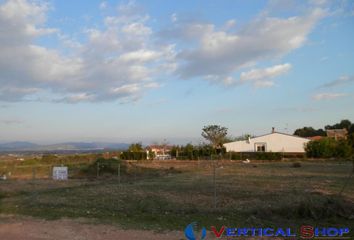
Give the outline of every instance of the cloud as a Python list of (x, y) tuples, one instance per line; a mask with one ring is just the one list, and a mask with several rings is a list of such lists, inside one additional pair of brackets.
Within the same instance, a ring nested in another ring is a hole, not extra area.
[(315, 94), (312, 98), (317, 101), (324, 100), (332, 100), (343, 97), (347, 96), (349, 94), (341, 93), (319, 93)]
[(354, 76), (349, 76), (345, 75), (343, 76), (342, 76), (335, 80), (322, 85), (321, 87), (324, 88), (328, 88), (335, 87), (339, 86), (346, 85), (354, 83)]
[(175, 13), (173, 13), (170, 18), (171, 18), (172, 23), (173, 22), (177, 22), (178, 18), (177, 14)]
[[(161, 81), (172, 73), (183, 79), (199, 78), (229, 86), (249, 83), (256, 87), (269, 87), (274, 85), (274, 78), (286, 73), (290, 68), (291, 64), (281, 64), (267, 68), (259, 68), (266, 61), (277, 59), (304, 45), (308, 36), (319, 20), (328, 13), (321, 8), (322, 4), (312, 5), (306, 14), (290, 17), (272, 17), (266, 11), (245, 25), (236, 24), (237, 19), (230, 19), (220, 26), (195, 20), (187, 20), (175, 13), (171, 15), (172, 27), (157, 34), (149, 25), (149, 17), (140, 6), (131, 1), (118, 7), (116, 14), (105, 16), (102, 23), (86, 28), (81, 35), (73, 37), (62, 32), (62, 30), (48, 27), (46, 20), (50, 6), (42, 1), (18, 0), (8, 0), (0, 2), (0, 32), (7, 32), (0, 35), (0, 101), (26, 101), (39, 98), (37, 95), (56, 96), (52, 101), (69, 103), (88, 102), (117, 101), (128, 102), (137, 100), (148, 90), (162, 86)], [(56, 49), (39, 44), (41, 37), (49, 37), (58, 39), (61, 46)], [(108, 4), (102, 0), (99, 8), (104, 9)], [(158, 37), (168, 41), (156, 41)]]
[(108, 5), (106, 1), (104, 1), (99, 4), (99, 8), (102, 10), (106, 9)]
[(268, 87), (274, 85), (274, 83), (271, 79), (286, 73), (291, 69), (291, 64), (287, 63), (286, 64), (276, 65), (272, 67), (261, 69), (253, 69), (249, 71), (241, 73), (239, 82), (240, 81), (241, 83), (252, 82), (255, 86), (262, 87)]
[(262, 15), (242, 27), (237, 31), (220, 30), (214, 24), (200, 23), (193, 22), (189, 24), (183, 23), (179, 25), (176, 23), (173, 29), (161, 34), (165, 38), (173, 38), (189, 42), (189, 48), (182, 49), (177, 56), (182, 63), (177, 70), (177, 72), (181, 78), (186, 79), (201, 77), (209, 80), (210, 76), (217, 77), (223, 84), (228, 77), (233, 77), (241, 69), (258, 64), (262, 61), (279, 58), (296, 49), (302, 47), (305, 43), (309, 34), (312, 30), (318, 21), (326, 15), (326, 11), (319, 8), (315, 8), (309, 13), (303, 16), (298, 16), (286, 18), (277, 18)]
[(275, 78), (288, 72), (291, 68), (291, 64), (285, 63), (286, 64), (281, 64), (266, 68), (254, 68), (248, 71), (241, 72), (239, 79), (230, 76), (221, 78), (217, 75), (210, 75), (205, 78), (210, 81), (220, 83), (221, 81), (224, 85), (231, 86), (236, 86), (249, 83), (253, 85), (253, 87), (260, 88), (271, 87), (275, 85), (274, 78)]
[[(13, 0), (7, 1), (0, 5), (0, 32), (7, 32), (0, 36), (0, 101), (23, 101), (43, 92), (50, 92), (61, 97), (52, 100), (59, 102), (67, 102), (71, 103), (84, 102), (111, 101), (119, 100), (125, 102), (134, 101), (143, 95), (144, 91), (159, 86), (158, 81), (175, 68), (174, 63), (175, 54), (173, 45), (157, 45), (148, 23), (149, 17), (141, 12), (141, 9), (131, 2), (118, 8), (118, 14), (104, 17), (104, 26), (100, 28), (95, 27), (86, 29), (82, 38), (88, 40), (79, 42), (64, 34), (60, 30), (45, 27), (46, 19), (49, 9), (47, 5), (40, 1)], [(65, 54), (57, 49), (53, 49), (36, 44), (39, 38), (46, 35), (57, 36), (65, 48)]]

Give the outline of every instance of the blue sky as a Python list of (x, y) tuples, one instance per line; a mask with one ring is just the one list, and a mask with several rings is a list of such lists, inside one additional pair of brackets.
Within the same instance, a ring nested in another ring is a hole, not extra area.
[(66, 141), (115, 141), (126, 142), (141, 141), (147, 144), (164, 140), (173, 143), (199, 142), (202, 127), (209, 124), (218, 124), (227, 127), (230, 135), (237, 136), (247, 133), (256, 135), (267, 133), (273, 127), (282, 132), (292, 133), (296, 128), (307, 126), (320, 127), (346, 119), (354, 120), (353, 102), (354, 98), (354, 2), (347, 0), (329, 1), (323, 0), (301, 1), (290, 0), (250, 1), (166, 1), (162, 0), (120, 1), (60, 1), (0, 0), (0, 142), (22, 140), (40, 143), (52, 143)]

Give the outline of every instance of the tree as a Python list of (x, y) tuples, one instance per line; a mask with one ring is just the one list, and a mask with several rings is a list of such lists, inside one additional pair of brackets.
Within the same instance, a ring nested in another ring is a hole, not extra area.
[(326, 130), (331, 129), (344, 129), (344, 128), (348, 130), (349, 132), (351, 129), (352, 125), (351, 121), (347, 120), (341, 120), (341, 122), (333, 125), (326, 125), (325, 128)]
[(128, 151), (131, 152), (140, 152), (144, 151), (144, 150), (141, 143), (133, 143), (129, 146)]
[(309, 157), (320, 158), (346, 158), (350, 156), (352, 151), (351, 147), (347, 141), (343, 140), (336, 141), (335, 139), (331, 138), (326, 138), (319, 140), (315, 141), (311, 141), (307, 144), (305, 148), (307, 156)]
[(294, 135), (296, 135), (301, 137), (305, 137), (322, 136), (326, 136), (326, 132), (322, 129), (315, 130), (313, 127), (302, 127), (304, 128), (297, 129), (295, 130)]
[(229, 130), (225, 127), (222, 127), (218, 125), (209, 125), (204, 127), (202, 130), (202, 134), (201, 135), (207, 140), (208, 140), (213, 147), (213, 148), (217, 149), (221, 149), (223, 147), (223, 143), (225, 143), (225, 141), (227, 134), (227, 130)]

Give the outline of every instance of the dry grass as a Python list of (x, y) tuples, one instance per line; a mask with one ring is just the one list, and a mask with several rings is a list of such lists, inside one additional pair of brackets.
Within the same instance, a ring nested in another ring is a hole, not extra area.
[[(319, 226), (340, 226), (344, 225), (353, 228), (354, 212), (354, 178), (341, 196), (336, 195), (340, 191), (351, 169), (351, 165), (347, 162), (337, 163), (323, 162), (319, 163), (310, 163), (302, 162), (300, 168), (293, 168), (290, 162), (259, 163), (243, 164), (236, 162), (225, 162), (218, 164), (217, 172), (217, 209), (213, 209), (214, 203), (213, 166), (212, 162), (185, 162), (178, 164), (170, 161), (159, 163), (143, 163), (137, 167), (137, 173), (132, 172), (122, 180), (121, 186), (116, 178), (108, 178), (97, 180), (71, 180), (64, 182), (56, 182), (49, 180), (23, 181), (5, 181), (0, 184), (1, 213), (21, 214), (50, 219), (65, 217), (77, 218), (81, 217), (95, 219), (99, 222), (105, 222), (131, 228), (163, 230), (170, 229), (181, 229), (188, 223), (197, 221), (206, 226), (214, 225), (241, 226), (293, 226), (297, 227), (303, 224), (313, 224)], [(155, 173), (150, 175), (145, 172)]]

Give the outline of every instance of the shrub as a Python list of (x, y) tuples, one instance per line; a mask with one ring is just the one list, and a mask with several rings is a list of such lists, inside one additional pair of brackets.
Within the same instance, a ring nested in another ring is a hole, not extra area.
[(236, 152), (228, 152), (230, 153), (226, 153), (224, 156), (225, 159), (238, 160), (243, 160), (247, 159), (256, 160), (281, 160), (282, 158), (282, 154), (277, 152), (242, 152), (244, 153)]
[(294, 162), (292, 165), (293, 168), (300, 168), (302, 166), (300, 162)]
[(121, 159), (126, 160), (146, 160), (147, 158), (147, 153), (145, 152), (136, 152), (124, 151), (126, 152), (122, 152), (121, 157)]
[(256, 160), (281, 160), (282, 158), (281, 153), (273, 152), (257, 152), (256, 155)]
[(98, 159), (87, 167), (88, 168), (83, 169), (83, 173), (91, 175), (95, 175), (97, 174), (97, 170), (99, 170), (99, 174), (117, 174), (118, 170), (118, 165), (120, 164), (120, 169), (121, 173), (126, 173), (127, 170), (125, 165), (123, 163), (122, 165), (120, 160), (111, 158), (111, 159), (98, 158)]
[(336, 141), (335, 139), (329, 138), (325, 138), (320, 140), (314, 141), (310, 141), (306, 146), (305, 150), (308, 157), (319, 158), (325, 158), (340, 157), (345, 158), (350, 156), (352, 151), (351, 147), (348, 143), (348, 142), (344, 140)]

